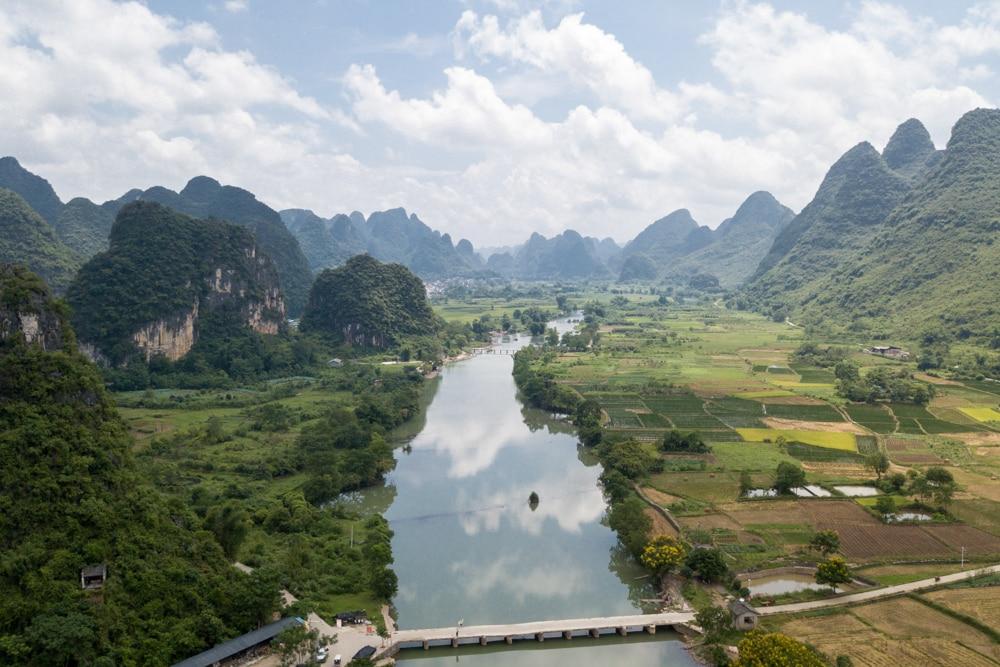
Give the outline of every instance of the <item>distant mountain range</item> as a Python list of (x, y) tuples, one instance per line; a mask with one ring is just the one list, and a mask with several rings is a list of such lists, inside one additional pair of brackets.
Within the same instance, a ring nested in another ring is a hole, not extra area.
[(956, 124), (946, 150), (936, 149), (925, 127), (915, 118), (901, 124), (881, 153), (865, 141), (853, 147), (831, 166), (812, 201), (796, 216), (767, 192), (755, 192), (716, 230), (698, 224), (687, 209), (679, 209), (653, 222), (622, 248), (609, 238), (586, 237), (571, 229), (550, 238), (534, 233), (521, 245), (487, 249), (479, 253), (467, 239), (456, 242), (399, 207), (366, 216), (358, 212), (323, 218), (306, 209), (272, 210), (247, 191), (199, 175), (177, 193), (162, 187), (130, 191), (119, 198), (99, 205), (80, 197), (64, 204), (46, 180), (24, 169), (12, 156), (0, 160), (0, 261), (23, 261), (61, 292), (85, 260), (106, 249), (116, 213), (129, 201), (154, 201), (197, 218), (220, 218), (251, 230), (259, 249), (273, 260), (289, 314), (297, 315), (304, 307), (314, 272), (345, 265), (351, 257), (366, 253), (383, 262), (400, 263), (425, 280), (465, 276), (502, 276), (526, 280), (634, 280), (689, 284), (714, 284), (734, 291), (738, 304), (803, 322), (883, 335), (941, 326), (970, 335), (982, 335), (985, 324), (1000, 326), (995, 295), (1000, 261), (996, 234), (1000, 226), (1000, 110), (982, 109), (965, 114)]
[(281, 212), (281, 218), (305, 250), (311, 268), (315, 271), (340, 266), (354, 255), (366, 253), (381, 261), (402, 264), (424, 279), (437, 279), (470, 274), (483, 270), (484, 263), (468, 240), (463, 239), (454, 245), (450, 236), (436, 231), (424, 223), (414, 214), (409, 214), (402, 208), (373, 212), (368, 218), (356, 211), (348, 215), (339, 213), (328, 219), (322, 218), (310, 210), (290, 209)]

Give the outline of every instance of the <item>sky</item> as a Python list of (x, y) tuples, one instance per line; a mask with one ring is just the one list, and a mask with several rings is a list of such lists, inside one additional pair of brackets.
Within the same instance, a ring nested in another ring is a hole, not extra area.
[(956, 119), (973, 108), (999, 104), (1000, 2), (779, 1), (611, 0), (161, 0), (3, 0), (0, 9), (0, 150), (50, 181), (64, 201), (79, 195), (101, 201), (156, 184), (178, 189), (199, 173), (248, 189), (273, 208), (309, 208), (322, 216), (403, 206), (433, 227), (482, 246), (521, 243), (534, 231), (550, 236), (565, 229), (625, 241), (673, 209), (688, 208), (699, 222), (715, 228), (753, 191), (767, 190), (796, 211), (809, 202), (830, 164), (865, 139), (881, 150), (896, 126), (911, 116), (922, 120), (941, 149)]

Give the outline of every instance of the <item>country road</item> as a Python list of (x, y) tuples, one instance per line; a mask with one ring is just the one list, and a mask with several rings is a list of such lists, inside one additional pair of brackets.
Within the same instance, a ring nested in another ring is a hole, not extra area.
[(870, 601), (917, 591), (942, 585), (961, 581), (984, 575), (1000, 573), (1000, 564), (965, 571), (893, 586), (879, 588), (827, 599), (766, 607), (756, 607), (762, 615), (769, 615), (800, 612)]

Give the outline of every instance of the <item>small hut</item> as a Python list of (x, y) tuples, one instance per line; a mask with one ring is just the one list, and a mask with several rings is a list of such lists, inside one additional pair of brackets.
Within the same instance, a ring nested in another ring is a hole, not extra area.
[(760, 614), (742, 598), (732, 601), (729, 605), (729, 609), (732, 615), (733, 625), (737, 630), (744, 631), (755, 629), (757, 626)]
[(107, 578), (107, 569), (105, 564), (97, 564), (84, 567), (80, 572), (80, 578), (81, 588), (85, 590), (98, 590), (102, 588)]

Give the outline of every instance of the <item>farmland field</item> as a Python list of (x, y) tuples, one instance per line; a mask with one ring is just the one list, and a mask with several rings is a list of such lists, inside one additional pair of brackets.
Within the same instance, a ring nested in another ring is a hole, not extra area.
[(790, 442), (798, 442), (810, 445), (846, 451), (857, 451), (855, 436), (851, 433), (781, 429), (747, 428), (737, 428), (736, 430), (744, 440), (755, 442), (774, 442), (777, 437), (781, 436)]
[(988, 407), (963, 407), (958, 409), (963, 413), (979, 422), (1000, 422), (1000, 412), (996, 408)]

